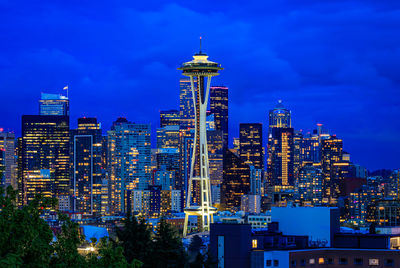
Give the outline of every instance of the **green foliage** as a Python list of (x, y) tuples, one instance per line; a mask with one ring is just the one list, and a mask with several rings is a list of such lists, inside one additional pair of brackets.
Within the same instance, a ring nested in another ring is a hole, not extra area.
[(58, 213), (59, 220), (63, 223), (61, 227), (61, 232), (57, 236), (57, 241), (53, 245), (54, 254), (51, 260), (51, 267), (81, 267), (85, 265), (85, 260), (83, 256), (78, 253), (78, 246), (82, 243), (82, 239), (79, 234), (79, 225), (71, 221), (68, 216), (62, 213)]
[[(59, 220), (62, 222), (61, 231), (57, 236), (57, 240), (53, 242), (53, 234), (49, 226), (40, 216), (43, 212), (43, 208), (55, 208), (56, 200), (43, 198), (38, 196), (28, 205), (18, 209), (15, 204), (17, 193), (12, 187), (8, 187), (6, 193), (0, 187), (0, 267), (94, 267), (117, 267), (138, 268), (142, 267), (142, 262), (135, 260), (128, 262), (124, 256), (122, 247), (107, 239), (102, 239), (97, 246), (97, 250), (85, 257), (78, 253), (78, 246), (82, 244), (82, 238), (79, 234), (78, 224), (74, 223), (64, 214), (58, 213)], [(92, 239), (92, 245), (95, 245), (96, 241)]]
[(117, 236), (121, 245), (123, 249), (124, 255), (129, 263), (136, 259), (142, 261), (145, 265), (150, 263), (152, 258), (153, 258), (152, 254), (153, 246), (151, 238), (151, 231), (144, 219), (140, 218), (138, 221), (135, 217), (128, 214), (124, 222), (124, 227), (117, 229)]
[(183, 247), (182, 241), (180, 237), (172, 226), (168, 224), (164, 218), (161, 218), (158, 226), (156, 232), (154, 239), (153, 257), (152, 267), (184, 267), (187, 260), (185, 251)]
[(55, 204), (54, 200), (45, 199), (38, 196), (28, 205), (20, 209), (16, 208), (15, 203), (17, 192), (13, 190), (9, 185), (4, 195), (4, 190), (0, 188), (0, 205), (1, 209), (0, 216), (0, 254), (1, 264), (13, 266), (36, 267), (45, 267), (49, 265), (50, 259), (49, 257), (53, 251), (51, 243), (53, 235), (48, 225), (40, 216), (42, 212), (42, 207), (51, 206)]

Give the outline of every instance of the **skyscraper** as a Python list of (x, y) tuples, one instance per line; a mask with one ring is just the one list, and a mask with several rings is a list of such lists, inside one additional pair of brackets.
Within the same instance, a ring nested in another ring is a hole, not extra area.
[(334, 203), (337, 196), (338, 182), (336, 179), (335, 173), (334, 164), (341, 161), (342, 157), (343, 141), (335, 136), (334, 135), (327, 139), (322, 140), (322, 160), (321, 162), (323, 174), (323, 197), (326, 199), (325, 202)]
[[(190, 214), (198, 217), (198, 223), (199, 231), (208, 231), (213, 218), (212, 214), (216, 212), (216, 208), (212, 207), (209, 174), (208, 152), (207, 145), (206, 120), (206, 112), (211, 80), (212, 77), (218, 75), (218, 71), (222, 69), (219, 64), (208, 60), (208, 56), (202, 52), (200, 47), (200, 52), (194, 55), (192, 61), (183, 63), (179, 69), (183, 71), (183, 75), (190, 77), (191, 90), (193, 98), (192, 97), (195, 119), (195, 128), (194, 145), (192, 155), (188, 192), (185, 211), (184, 236), (186, 236), (188, 225), (188, 220)], [(193, 202), (192, 197), (191, 185), (194, 185), (194, 181), (198, 186), (200, 197), (196, 204)], [(195, 78), (197, 78), (197, 82), (195, 87)]]
[(119, 118), (113, 125), (111, 131), (108, 131), (108, 173), (110, 185), (111, 197), (111, 213), (117, 213), (126, 212), (129, 191), (136, 189), (143, 190), (147, 188), (151, 180), (151, 145), (150, 136), (151, 130), (149, 124), (136, 124), (128, 121), (124, 118)]
[[(191, 86), (191, 82), (190, 78), (184, 78), (180, 79), (180, 100), (179, 104), (180, 110), (179, 109), (180, 115), (180, 123), (181, 127), (185, 128), (190, 127), (194, 127), (195, 123), (195, 111), (193, 101)], [(196, 87), (197, 87), (197, 78), (193, 78), (193, 82)]]
[(50, 115), (69, 116), (69, 98), (60, 94), (53, 94), (43, 93), (41, 94), (41, 98), (39, 101), (39, 115)]
[(299, 201), (303, 204), (320, 205), (322, 200), (322, 187), (323, 183), (322, 172), (319, 168), (312, 165), (313, 164), (308, 164), (300, 169), (299, 174), (298, 191)]
[(228, 148), (228, 87), (222, 86), (211, 86), (210, 89), (210, 111), (214, 115), (216, 130), (221, 130), (223, 134), (223, 144), (224, 148)]
[(164, 111), (160, 111), (160, 128), (163, 128), (167, 126), (176, 125), (180, 125), (180, 111), (176, 110), (166, 110)]
[(72, 178), (73, 182), (73, 210), (87, 215), (100, 214), (101, 210), (102, 193), (101, 192), (103, 175), (102, 172), (102, 135), (100, 125), (95, 118), (78, 118), (78, 128), (71, 131), (72, 160), (73, 166), (73, 174)]
[(39, 115), (22, 115), (22, 137), (19, 144), (18, 178), (19, 200), (21, 205), (28, 204), (38, 193), (48, 197), (53, 197), (64, 198), (70, 194), (70, 174), (69, 170), (70, 160), (70, 141), (69, 116)]
[(240, 135), (239, 139), (240, 141), (239, 154), (242, 160), (248, 164), (253, 166), (258, 169), (263, 169), (264, 164), (264, 160), (262, 142), (262, 123), (240, 123)]
[(268, 146), (267, 151), (268, 153), (267, 166), (268, 184), (276, 186), (293, 186), (295, 181), (294, 172), (294, 154), (295, 150), (294, 145), (294, 131), (291, 127), (291, 112), (283, 106), (282, 102), (280, 100), (277, 106), (269, 112), (269, 123)]
[(11, 185), (15, 190), (17, 186), (16, 181), (16, 175), (15, 173), (16, 169), (15, 146), (15, 134), (11, 132), (7, 132), (0, 128), (0, 185), (6, 187)]
[(281, 100), (279, 100), (278, 103), (274, 109), (270, 110), (269, 115), (269, 134), (271, 133), (273, 128), (291, 128), (291, 114), (290, 110), (286, 109), (283, 105)]
[(269, 138), (268, 147), (268, 166), (267, 170), (268, 178), (268, 182), (273, 185), (286, 186), (294, 186), (294, 141), (293, 143), (294, 132), (293, 128), (273, 128)]
[(158, 149), (165, 148), (176, 148), (176, 150), (179, 146), (179, 129), (180, 129), (179, 125), (168, 125), (166, 126), (161, 128), (157, 128), (157, 147)]
[(242, 195), (245, 195), (249, 193), (251, 189), (250, 186), (250, 181), (251, 169), (249, 165), (244, 162), (241, 158), (232, 152), (233, 151), (229, 149), (225, 151), (223, 167), (223, 182), (221, 188), (221, 204), (225, 209), (232, 210), (237, 210), (240, 208), (241, 200)]

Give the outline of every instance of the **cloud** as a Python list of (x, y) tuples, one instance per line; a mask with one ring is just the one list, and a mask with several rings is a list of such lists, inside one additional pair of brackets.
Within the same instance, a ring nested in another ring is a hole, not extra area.
[[(175, 69), (183, 62), (191, 59), (191, 55), (198, 49), (198, 36), (203, 35), (205, 51), (225, 68), (214, 82), (230, 86), (230, 125), (232, 136), (237, 136), (238, 124), (242, 122), (267, 122), (267, 113), (280, 98), (293, 111), (293, 125), (299, 129), (311, 130), (316, 122), (322, 123), (339, 136), (344, 138), (345, 149), (354, 155), (353, 160), (370, 168), (399, 168), (395, 156), (400, 153), (400, 142), (395, 138), (400, 129), (399, 74), (400, 48), (400, 4), (396, 1), (315, 1), (249, 1), (206, 2), (199, 6), (197, 1), (110, 2), (106, 1), (65, 2), (49, 1), (18, 3), (14, 1), (0, 1), (0, 30), (4, 42), (0, 42), (0, 98), (7, 101), (0, 106), (0, 126), (19, 131), (21, 114), (37, 114), (37, 101), (41, 90), (58, 91), (68, 82), (70, 89), (72, 123), (80, 116), (97, 116), (106, 131), (115, 118), (122, 115), (135, 122), (151, 122), (154, 130), (158, 125), (158, 110), (178, 107), (180, 73)], [(392, 148), (386, 160), (379, 155), (388, 153), (387, 146)], [(367, 145), (360, 147), (360, 140)]]

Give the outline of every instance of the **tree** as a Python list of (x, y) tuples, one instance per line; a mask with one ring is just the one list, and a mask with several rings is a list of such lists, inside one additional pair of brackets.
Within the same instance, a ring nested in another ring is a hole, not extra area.
[(199, 253), (201, 255), (200, 251), (202, 246), (203, 246), (203, 242), (201, 238), (197, 235), (195, 235), (191, 238), (191, 242), (188, 248), (188, 251), (189, 263), (193, 263), (197, 261)]
[(83, 240), (79, 233), (79, 224), (72, 222), (68, 216), (62, 213), (58, 213), (58, 217), (61, 223), (62, 221), (61, 232), (57, 236), (57, 241), (53, 245), (54, 250), (54, 254), (51, 259), (51, 266), (54, 267), (60, 266), (63, 267), (83, 267), (85, 264), (85, 258), (79, 254), (78, 250), (78, 246), (83, 242)]
[(10, 185), (4, 195), (4, 189), (0, 188), (0, 205), (1, 209), (0, 214), (0, 263), (2, 267), (8, 265), (12, 266), (35, 267), (44, 267), (48, 266), (53, 249), (51, 243), (53, 235), (48, 225), (44, 220), (40, 218), (44, 207), (54, 207), (55, 203), (54, 199), (49, 199), (38, 196), (26, 206), (20, 209), (17, 208), (15, 204), (17, 193)]
[(133, 260), (130, 264), (126, 259), (123, 254), (123, 247), (119, 246), (114, 242), (103, 236), (97, 246), (98, 254), (92, 254), (88, 259), (88, 267), (95, 267), (124, 268), (129, 267), (134, 268), (138, 268), (142, 267), (143, 263), (137, 260)]
[(133, 262), (135, 260), (139, 260), (144, 263), (144, 267), (148, 267), (148, 265), (153, 257), (152, 254), (153, 246), (151, 238), (151, 231), (144, 219), (142, 218), (138, 221), (135, 216), (128, 214), (126, 219), (124, 221), (124, 227), (117, 229), (116, 233), (119, 241), (123, 249), (124, 256), (129, 263)]
[(175, 230), (168, 224), (164, 218), (161, 218), (158, 226), (156, 229), (156, 233), (154, 239), (154, 247), (152, 263), (152, 267), (183, 267), (186, 262), (186, 255), (181, 239)]

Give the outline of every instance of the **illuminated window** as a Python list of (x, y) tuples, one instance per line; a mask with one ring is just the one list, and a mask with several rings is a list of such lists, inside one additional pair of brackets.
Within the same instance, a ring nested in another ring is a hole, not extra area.
[(369, 259), (369, 265), (372, 266), (379, 266), (379, 259)]
[(253, 239), (252, 242), (252, 248), (257, 248), (257, 239)]
[(325, 262), (324, 258), (319, 258), (318, 261), (319, 264), (324, 264)]
[(315, 259), (310, 259), (309, 262), (309, 264), (315, 264)]

